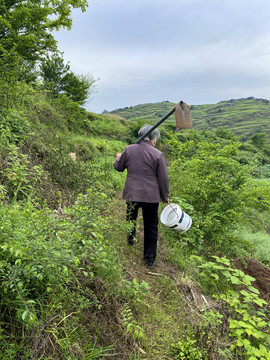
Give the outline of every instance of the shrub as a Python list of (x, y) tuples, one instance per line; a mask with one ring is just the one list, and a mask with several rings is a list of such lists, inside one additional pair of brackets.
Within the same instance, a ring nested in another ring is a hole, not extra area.
[[(198, 249), (202, 249), (201, 243), (207, 244), (211, 247), (213, 252), (217, 250), (222, 251), (231, 250), (231, 243), (233, 242), (232, 229), (240, 222), (244, 220), (244, 212), (246, 207), (243, 195), (243, 190), (248, 177), (248, 169), (231, 158), (237, 154), (238, 144), (233, 144), (227, 145), (222, 148), (219, 144), (199, 143), (195, 148), (193, 142), (188, 142), (184, 144), (173, 141), (174, 154), (175, 158), (170, 168), (171, 197), (180, 197), (193, 207), (189, 212), (193, 219), (193, 226), (184, 237)], [(190, 151), (194, 152), (190, 158)]]
[[(1, 324), (5, 324), (5, 333), (9, 333), (9, 339), (0, 331), (1, 344), (6, 345), (0, 349), (0, 358), (14, 347), (14, 354), (20, 345), (14, 341), (13, 334), (19, 340), (21, 349), (25, 344), (24, 352), (26, 355), (28, 334), (44, 320), (43, 326), (49, 322), (50, 309), (61, 310), (64, 303), (66, 309), (69, 301), (69, 309), (74, 307), (77, 311), (89, 305), (89, 293), (98, 307), (98, 301), (90, 288), (84, 286), (97, 276), (103, 285), (107, 284), (107, 295), (117, 291), (121, 276), (121, 271), (116, 261), (116, 256), (105, 236), (107, 231), (110, 227), (109, 217), (103, 217), (106, 206), (106, 196), (89, 189), (85, 195), (80, 195), (73, 207), (64, 209), (60, 217), (57, 212), (53, 215), (47, 208), (42, 211), (36, 209), (29, 200), (25, 205), (14, 204), (7, 207), (0, 205), (1, 232), (0, 247), (1, 314), (0, 318)], [(67, 332), (60, 331), (60, 326), (56, 325), (58, 321), (53, 320), (51, 326), (47, 331), (53, 331), (55, 335), (52, 339), (59, 345), (69, 344), (68, 349), (74, 341)], [(69, 329), (70, 334), (77, 333), (73, 323), (73, 328)], [(61, 351), (64, 352), (66, 348), (60, 346)], [(60, 317), (58, 312), (55, 318)]]
[(24, 117), (22, 113), (12, 109), (8, 109), (10, 110), (5, 110), (0, 113), (0, 144), (6, 145), (9, 143), (19, 143), (27, 133), (30, 129), (30, 124), (28, 120)]
[(230, 332), (229, 335), (233, 340), (230, 346), (231, 350), (235, 352), (237, 356), (254, 360), (257, 359), (268, 359), (270, 356), (269, 347), (270, 343), (267, 314), (264, 308), (266, 301), (260, 298), (259, 291), (251, 285), (255, 279), (245, 274), (241, 271), (232, 267), (229, 260), (225, 258), (213, 257), (215, 261), (202, 263), (199, 267), (204, 270), (199, 274), (204, 284), (211, 290), (212, 295), (226, 304), (229, 310), (229, 320), (228, 318)]
[(266, 164), (262, 166), (258, 166), (254, 168), (253, 172), (253, 176), (256, 178), (270, 178), (270, 164)]

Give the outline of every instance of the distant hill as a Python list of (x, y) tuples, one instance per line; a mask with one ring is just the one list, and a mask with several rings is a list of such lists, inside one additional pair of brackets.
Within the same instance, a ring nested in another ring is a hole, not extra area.
[[(243, 139), (247, 139), (253, 134), (257, 132), (266, 132), (270, 138), (270, 101), (264, 99), (260, 99), (252, 97), (235, 99), (220, 102), (216, 104), (196, 105), (190, 105), (192, 119), (194, 129), (200, 130), (204, 129), (211, 130), (221, 127), (228, 129), (234, 133), (243, 137)], [(155, 123), (174, 107), (177, 104), (167, 101), (156, 103), (149, 103), (115, 110), (109, 113), (130, 120), (136, 120), (141, 119), (146, 122)], [(174, 123), (174, 117), (173, 115), (166, 120), (166, 123)]]

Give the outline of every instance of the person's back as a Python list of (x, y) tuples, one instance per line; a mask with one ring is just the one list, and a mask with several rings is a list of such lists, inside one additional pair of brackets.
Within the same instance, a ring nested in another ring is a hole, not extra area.
[(127, 168), (127, 177), (123, 193), (123, 198), (133, 201), (144, 202), (160, 202), (160, 196), (165, 201), (169, 194), (163, 189), (167, 187), (168, 180), (165, 161), (162, 152), (155, 148), (150, 141), (143, 141), (139, 144), (128, 145), (124, 150), (119, 160), (114, 163), (115, 170), (122, 171)]
[[(147, 138), (139, 143), (127, 146), (122, 153), (116, 154), (116, 159), (114, 163), (114, 168), (121, 172), (127, 169), (127, 176), (123, 193), (123, 198), (127, 200), (127, 220), (133, 223), (132, 228), (128, 236), (128, 241), (130, 245), (134, 244), (136, 232), (136, 222), (138, 210), (141, 206), (143, 212), (144, 226), (144, 258), (147, 262), (147, 267), (152, 267), (155, 261), (156, 255), (158, 224), (158, 208), (161, 198), (164, 202), (169, 203), (169, 180), (165, 160), (162, 152), (155, 148), (157, 138), (160, 136), (159, 132), (156, 128)], [(139, 132), (139, 136), (146, 134), (151, 125), (144, 125)]]

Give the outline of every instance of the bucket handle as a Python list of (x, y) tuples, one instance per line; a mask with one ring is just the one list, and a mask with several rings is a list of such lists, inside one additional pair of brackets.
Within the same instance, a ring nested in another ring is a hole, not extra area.
[(182, 221), (184, 216), (184, 212), (183, 210), (180, 218), (177, 224), (174, 225), (169, 228), (173, 228), (172, 229), (178, 226), (178, 223), (179, 225)]

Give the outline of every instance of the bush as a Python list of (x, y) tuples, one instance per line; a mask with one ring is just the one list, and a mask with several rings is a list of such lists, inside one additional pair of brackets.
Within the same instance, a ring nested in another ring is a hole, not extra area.
[[(201, 243), (207, 244), (211, 247), (211, 251), (232, 251), (231, 244), (234, 240), (232, 236), (232, 231), (236, 225), (244, 219), (244, 214), (246, 207), (243, 195), (243, 190), (247, 180), (249, 169), (242, 166), (236, 161), (231, 158), (237, 154), (238, 144), (225, 145), (222, 149), (219, 144), (199, 143), (195, 149), (192, 143), (177, 143), (173, 141), (174, 154), (176, 158), (172, 163), (170, 168), (171, 198), (175, 196), (185, 200), (189, 204), (193, 206), (188, 212), (193, 219), (193, 226), (184, 237), (198, 249), (202, 249)], [(190, 149), (193, 149), (193, 155), (190, 159)]]
[(257, 166), (253, 171), (253, 176), (256, 178), (270, 178), (270, 164), (266, 164), (262, 166)]
[[(20, 205), (0, 206), (1, 231), (0, 248), (1, 314), (0, 318), (1, 324), (5, 324), (5, 332), (0, 331), (1, 348), (0, 357), (5, 356), (14, 348), (14, 354), (18, 354), (18, 349), (25, 354), (26, 358), (32, 357), (28, 352), (29, 345), (27, 342), (31, 332), (35, 333), (39, 325), (44, 333), (44, 328), (52, 321), (45, 333), (53, 332), (55, 336), (49, 341), (67, 343), (69, 350), (72, 343), (76, 343), (76, 338), (69, 336), (67, 332), (59, 332), (59, 314), (62, 308), (71, 312), (69, 317), (85, 307), (89, 307), (94, 302), (98, 306), (98, 301), (96, 296), (86, 284), (90, 284), (97, 279), (106, 287), (108, 296), (117, 291), (121, 276), (121, 270), (116, 261), (116, 256), (105, 236), (110, 227), (109, 218), (103, 217), (106, 206), (106, 196), (89, 189), (85, 195), (80, 195), (73, 207), (63, 210), (59, 215), (56, 211), (53, 215), (48, 209), (40, 211), (35, 208), (30, 201)], [(76, 333), (77, 324), (73, 323), (69, 330), (70, 334)], [(61, 346), (57, 351), (62, 352), (67, 350)], [(54, 311), (54, 320), (49, 319)], [(9, 337), (4, 336), (8, 333)]]
[(6, 145), (9, 143), (19, 143), (27, 133), (30, 129), (30, 124), (27, 120), (22, 113), (12, 109), (8, 109), (10, 110), (5, 110), (0, 113), (0, 144)]
[(106, 137), (106, 139), (118, 139), (125, 140), (128, 135), (129, 137), (129, 127), (127, 121), (118, 117), (110, 115), (99, 115), (92, 113), (88, 113), (87, 118), (86, 125), (87, 129), (92, 135)]
[(56, 99), (52, 99), (52, 102), (54, 105), (58, 110), (59, 111), (63, 113), (66, 119), (68, 130), (77, 133), (82, 133), (86, 130), (87, 116), (87, 112), (82, 108), (80, 106), (77, 102), (75, 102), (69, 98), (66, 94), (60, 94)]
[(232, 267), (229, 260), (225, 258), (213, 257), (215, 261), (208, 262), (198, 265), (203, 270), (200, 274), (203, 283), (210, 290), (214, 297), (226, 304), (229, 311), (229, 335), (233, 340), (230, 347), (232, 352), (244, 359), (267, 359), (270, 357), (269, 346), (270, 344), (267, 313), (263, 307), (268, 303), (260, 297), (259, 291), (251, 285), (255, 279), (239, 270)]
[(216, 135), (219, 137), (224, 139), (237, 141), (238, 139), (236, 135), (231, 132), (230, 131), (230, 130), (220, 127), (216, 130)]

